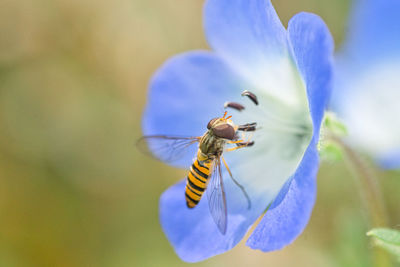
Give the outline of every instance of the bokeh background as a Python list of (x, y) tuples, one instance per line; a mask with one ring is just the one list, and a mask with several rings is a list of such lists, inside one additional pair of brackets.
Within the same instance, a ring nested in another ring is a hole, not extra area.
[[(0, 266), (187, 266), (175, 254), (162, 231), (158, 221), (158, 199), (163, 190), (183, 177), (185, 172), (165, 165), (141, 154), (135, 146), (135, 142), (141, 135), (141, 114), (146, 101), (147, 85), (152, 74), (169, 56), (192, 49), (207, 48), (202, 28), (202, 0), (0, 0)], [(247, 248), (243, 242), (231, 251), (192, 266), (370, 266), (370, 243), (365, 235), (368, 225), (355, 182), (343, 163), (323, 163), (318, 176), (318, 198), (310, 223), (301, 237), (284, 250), (271, 253), (264, 253)], [(310, 11), (318, 14), (328, 23), (338, 47), (344, 38), (351, 1), (346, 0), (274, 0), (274, 4), (284, 24), (298, 11)], [(400, 223), (400, 185), (399, 172), (378, 172), (391, 218), (390, 225), (396, 228)]]

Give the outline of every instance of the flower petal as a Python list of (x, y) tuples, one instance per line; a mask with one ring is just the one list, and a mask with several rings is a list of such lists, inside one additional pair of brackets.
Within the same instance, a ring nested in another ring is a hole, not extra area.
[[(332, 100), (333, 106), (343, 121), (347, 126), (349, 131), (349, 135), (345, 140), (353, 147), (374, 157), (382, 167), (392, 169), (400, 166), (397, 154), (400, 149), (400, 123), (398, 99), (400, 98), (400, 81), (398, 77), (400, 66), (400, 60), (398, 61), (388, 61), (374, 64), (366, 67), (357, 74), (359, 75), (351, 77), (342, 75), (344, 70), (343, 67), (336, 77), (341, 78), (341, 84), (336, 81), (334, 97)], [(346, 65), (347, 68), (352, 65)]]
[[(142, 126), (144, 135), (200, 136), (205, 132), (207, 124), (211, 118), (223, 116), (224, 109), (223, 106), (225, 101), (235, 101), (235, 99), (240, 99), (240, 94), (247, 86), (243, 81), (239, 79), (223, 61), (213, 53), (202, 51), (191, 52), (176, 56), (167, 61), (157, 72), (151, 81), (147, 106), (144, 113)], [(193, 145), (188, 151), (187, 156), (180, 160), (174, 163), (175, 166), (182, 167), (190, 166), (192, 159), (195, 154), (197, 148)]]
[(337, 55), (335, 90), (332, 100), (332, 106), (347, 126), (349, 131), (349, 135), (346, 141), (354, 147), (361, 151), (371, 155), (383, 168), (390, 169), (400, 168), (400, 158), (398, 152), (400, 148), (400, 119), (398, 114), (400, 110), (397, 101), (400, 95), (400, 83), (398, 77), (400, 66), (400, 1), (394, 0), (358, 0), (354, 6), (350, 19), (350, 30), (342, 50)]
[(319, 164), (318, 159), (318, 153), (315, 147), (311, 146), (306, 152), (303, 159), (292, 180), (289, 188), (286, 194), (277, 207), (269, 209), (264, 216), (246, 243), (250, 247), (254, 249), (259, 249), (265, 252), (280, 249), (294, 241), (303, 230), (307, 224), (311, 214), (312, 209), (314, 205), (316, 194), (316, 176)]
[(286, 32), (270, 1), (268, 0), (255, 0), (251, 1), (245, 0), (208, 0), (205, 6), (204, 19), (207, 39), (214, 51), (231, 61), (241, 68), (247, 68), (254, 69), (255, 65), (271, 65), (272, 59), (286, 52)]
[(362, 66), (369, 62), (384, 58), (392, 58), (395, 56), (400, 57), (400, 1), (396, 0), (357, 0), (353, 8), (349, 23), (350, 27), (346, 43), (343, 51), (348, 60), (358, 64), (357, 66)]
[(319, 132), (321, 123), (324, 116), (324, 112), (331, 96), (334, 42), (328, 28), (321, 18), (313, 14), (303, 12), (296, 15), (290, 20), (288, 28), (289, 36), (293, 49), (294, 57), (306, 85), (309, 106), (314, 128), (314, 137), (319, 137)]
[(293, 49), (293, 53), (306, 85), (310, 111), (313, 123), (313, 138), (289, 186), (284, 186), (281, 192), (265, 215), (248, 240), (247, 245), (254, 249), (259, 249), (263, 251), (269, 251), (279, 249), (290, 243), (302, 232), (308, 221), (315, 201), (315, 195), (316, 189), (315, 178), (318, 168), (318, 155), (316, 147), (319, 137), (319, 131), (325, 108), (329, 98), (331, 89), (333, 41), (327, 27), (319, 17), (309, 13), (300, 13), (291, 19), (288, 30), (290, 39)]
[(252, 83), (251, 89), (255, 88), (260, 89), (271, 96), (291, 105), (296, 105), (298, 100), (296, 89), (298, 89), (296, 76), (293, 72), (292, 66), (287, 45), (287, 36), (286, 31), (269, 0), (210, 0), (206, 3), (204, 15), (205, 29), (207, 38), (210, 45), (216, 53), (226, 60), (239, 74)]
[(160, 218), (163, 229), (176, 252), (182, 260), (189, 262), (197, 262), (222, 253), (232, 248), (241, 240), (251, 224), (254, 223), (254, 216), (247, 217), (240, 214), (235, 214), (229, 213), (228, 218), (228, 227), (225, 235), (221, 234), (210, 214), (207, 197), (204, 195), (200, 202), (195, 208), (191, 209), (187, 208), (184, 196), (185, 182), (181, 182), (173, 186), (163, 193), (160, 200)]
[(383, 156), (379, 159), (379, 163), (383, 168), (388, 169), (398, 169), (400, 165), (400, 150), (394, 150), (396, 151), (391, 151), (391, 152)]

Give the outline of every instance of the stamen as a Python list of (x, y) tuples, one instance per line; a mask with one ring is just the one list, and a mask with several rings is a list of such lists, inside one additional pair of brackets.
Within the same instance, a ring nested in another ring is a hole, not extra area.
[(248, 123), (243, 125), (239, 125), (238, 128), (239, 131), (255, 131), (256, 129), (256, 127), (257, 123), (255, 122), (251, 123)]
[(237, 147), (238, 146), (244, 147), (242, 146), (246, 147), (249, 147), (254, 145), (254, 141), (249, 141), (251, 142), (244, 142), (236, 143)]
[(228, 120), (233, 117), (231, 115), (227, 117), (226, 120)]
[(226, 117), (227, 113), (227, 111), (225, 111), (223, 117), (224, 119)]
[(247, 90), (243, 91), (241, 95), (244, 96), (245, 96), (249, 97), (252, 102), (256, 105), (258, 105), (258, 100), (256, 95)]
[(235, 110), (242, 111), (244, 108), (245, 110), (245, 107), (239, 103), (233, 102), (225, 102), (224, 107), (225, 108), (229, 107), (230, 108), (237, 109)]

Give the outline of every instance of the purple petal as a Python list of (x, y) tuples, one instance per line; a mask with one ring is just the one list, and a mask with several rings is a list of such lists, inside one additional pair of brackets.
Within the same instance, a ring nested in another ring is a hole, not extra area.
[(384, 156), (380, 157), (378, 161), (381, 166), (385, 169), (398, 169), (400, 165), (400, 150), (398, 149), (399, 150), (395, 150), (388, 153)]
[(316, 147), (319, 137), (319, 130), (331, 89), (333, 41), (327, 27), (319, 17), (308, 13), (300, 13), (291, 19), (288, 29), (290, 41), (292, 45), (295, 59), (305, 81), (313, 125), (313, 138), (289, 186), (284, 186), (281, 192), (265, 215), (248, 240), (247, 245), (254, 249), (259, 249), (263, 251), (270, 251), (279, 249), (293, 242), (306, 226), (310, 217), (315, 200), (316, 190), (315, 178), (319, 162)]
[(400, 122), (397, 115), (399, 111), (397, 100), (399, 93), (400, 85), (397, 75), (399, 73), (400, 61), (400, 0), (356, 0), (350, 15), (349, 30), (346, 41), (341, 50), (337, 55), (335, 88), (332, 100), (332, 107), (346, 124), (349, 131), (349, 135), (346, 141), (359, 151), (371, 155), (382, 168), (389, 169), (395, 169), (400, 167), (400, 144), (399, 140)]
[(400, 1), (396, 0), (356, 0), (354, 6), (350, 15), (350, 19), (349, 23), (350, 27), (346, 42), (343, 48), (343, 52), (346, 59), (361, 67), (370, 62), (385, 59), (391, 59), (394, 57), (400, 58)]
[(245, 216), (241, 214), (228, 213), (228, 227), (225, 235), (221, 234), (211, 216), (208, 205), (207, 197), (204, 196), (198, 205), (192, 209), (187, 208), (184, 196), (185, 182), (181, 182), (173, 186), (163, 193), (160, 200), (160, 218), (163, 229), (174, 249), (181, 259), (188, 262), (195, 262), (203, 260), (231, 249), (239, 242), (258, 216)]
[(275, 62), (275, 58), (286, 55), (287, 49), (286, 50), (287, 39), (286, 32), (270, 1), (268, 0), (207, 0), (205, 8), (204, 17), (207, 40), (214, 51), (220, 55), (242, 73), (253, 80), (257, 80), (256, 76), (262, 76), (265, 69)]
[(331, 96), (332, 86), (332, 71), (334, 44), (332, 37), (326, 25), (321, 18), (316, 15), (308, 13), (299, 13), (290, 20), (288, 28), (290, 42), (292, 44), (295, 60), (301, 73), (306, 86), (309, 103), (309, 106), (314, 128), (314, 137), (318, 140), (321, 122), (324, 116), (324, 112)]
[(246, 245), (254, 249), (258, 249), (266, 252), (280, 249), (294, 241), (303, 230), (308, 222), (314, 205), (316, 194), (316, 176), (318, 169), (318, 153), (314, 146), (310, 146), (292, 180), (289, 188), (286, 194), (277, 207), (268, 210), (248, 240)]

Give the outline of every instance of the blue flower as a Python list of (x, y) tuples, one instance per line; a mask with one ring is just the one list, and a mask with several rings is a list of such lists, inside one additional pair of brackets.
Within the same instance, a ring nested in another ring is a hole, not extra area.
[[(332, 64), (333, 42), (327, 27), (318, 16), (302, 12), (291, 19), (287, 31), (283, 26), (269, 0), (208, 0), (205, 5), (204, 16), (206, 36), (213, 51), (193, 51), (176, 56), (167, 61), (157, 72), (151, 81), (148, 101), (143, 120), (143, 131), (145, 135), (201, 136), (205, 131), (208, 121), (223, 114), (225, 101), (241, 102), (245, 107), (244, 111), (229, 110), (236, 124), (257, 122), (258, 129), (252, 138), (255, 142), (254, 146), (223, 154), (234, 176), (244, 187), (251, 198), (252, 206), (248, 209), (242, 193), (226, 172), (223, 174), (228, 208), (228, 224), (226, 234), (222, 236), (210, 214), (207, 200), (204, 196), (196, 208), (187, 209), (184, 195), (185, 181), (180, 182), (163, 193), (160, 200), (160, 218), (163, 229), (178, 255), (185, 261), (196, 262), (227, 251), (238, 243), (257, 219), (269, 208), (247, 242), (248, 247), (265, 251), (279, 250), (293, 241), (304, 229), (310, 217), (316, 195), (316, 175), (319, 163), (317, 148), (321, 122), (331, 89), (330, 85)], [(190, 155), (178, 162), (176, 166), (188, 169), (196, 152), (194, 146)], [(259, 105), (255, 105), (247, 98), (240, 96), (246, 88), (258, 97)]]
[(357, 0), (350, 18), (348, 37), (341, 50), (337, 55), (337, 76), (334, 93), (332, 99), (332, 106), (347, 126), (349, 131), (348, 143), (358, 149), (372, 156), (385, 168), (400, 168), (400, 107), (399, 103), (400, 91), (400, 0)]

